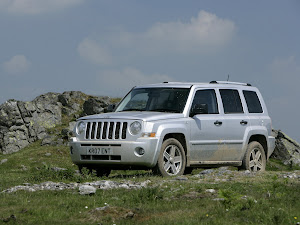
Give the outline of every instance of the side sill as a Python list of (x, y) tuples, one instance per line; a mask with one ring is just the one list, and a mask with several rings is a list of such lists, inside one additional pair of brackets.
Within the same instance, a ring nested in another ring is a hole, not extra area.
[(243, 165), (242, 164), (242, 161), (190, 161), (190, 166), (199, 166), (204, 165), (202, 166), (213, 165), (219, 166), (222, 165), (239, 166)]

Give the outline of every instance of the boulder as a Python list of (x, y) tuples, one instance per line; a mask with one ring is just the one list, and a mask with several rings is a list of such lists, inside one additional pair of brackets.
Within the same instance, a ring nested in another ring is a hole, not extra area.
[[(74, 117), (79, 117), (83, 103), (92, 97), (78, 91), (68, 91), (70, 92), (58, 93), (54, 93), (50, 92), (39, 96), (30, 102), (23, 102), (12, 99), (5, 102), (4, 104), (0, 105), (0, 153), (7, 154), (16, 152), (37, 140), (43, 140), (43, 145), (51, 145), (55, 144), (54, 140), (48, 136), (48, 130), (62, 123), (62, 114), (69, 116), (76, 114), (78, 115)], [(63, 140), (56, 141), (57, 144), (62, 144)], [(105, 107), (105, 103), (101, 104)]]
[(83, 107), (83, 115), (90, 115), (103, 113), (110, 103), (110, 101), (109, 97), (93, 97), (84, 102)]
[(275, 148), (273, 153), (270, 158), (273, 158), (281, 160), (284, 164), (289, 165), (299, 165), (300, 167), (300, 144), (293, 140), (280, 130), (273, 130), (275, 138)]

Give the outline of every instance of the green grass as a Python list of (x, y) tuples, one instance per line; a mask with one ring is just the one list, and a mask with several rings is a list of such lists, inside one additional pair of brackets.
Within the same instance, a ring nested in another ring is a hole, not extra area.
[[(151, 171), (115, 171), (106, 179), (119, 182), (126, 181), (140, 182), (150, 180), (151, 182), (147, 188), (129, 190), (125, 189), (97, 190), (96, 194), (91, 196), (81, 196), (77, 190), (49, 191), (40, 191), (32, 192), (20, 191), (12, 193), (0, 193), (0, 224), (147, 224), (295, 224), (300, 221), (300, 203), (299, 199), (300, 180), (283, 178), (282, 174), (287, 173), (300, 168), (286, 166), (275, 160), (271, 160), (268, 165), (269, 171), (252, 176), (243, 176), (232, 167), (232, 175), (225, 175), (226, 181), (217, 181), (216, 178), (222, 179), (222, 176), (207, 175), (202, 178), (197, 178), (192, 175), (187, 175), (188, 180), (181, 181), (152, 175)], [(0, 165), (0, 192), (8, 188), (25, 183), (39, 184), (45, 181), (53, 181), (69, 183), (74, 182), (81, 183), (100, 179), (91, 174), (77, 175), (73, 172), (78, 168), (70, 160), (68, 146), (41, 147), (39, 141), (19, 152), (9, 155), (0, 155), (0, 160), (9, 159), (6, 163)], [(101, 211), (94, 210), (107, 204), (110, 206), (107, 210)], [(51, 169), (53, 167), (67, 168), (67, 170), (56, 172)], [(215, 193), (206, 192), (207, 189), (216, 189)], [(192, 174), (197, 174), (202, 170), (196, 169)], [(216, 201), (215, 198), (223, 198), (223, 201)], [(50, 157), (45, 155), (51, 153)], [(296, 172), (299, 176), (300, 172)], [(14, 214), (13, 218), (9, 219)]]

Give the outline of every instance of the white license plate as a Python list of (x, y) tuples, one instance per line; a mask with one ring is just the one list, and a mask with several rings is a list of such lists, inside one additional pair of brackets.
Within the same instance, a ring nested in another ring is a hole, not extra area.
[(87, 151), (87, 155), (108, 155), (112, 154), (112, 149), (110, 148), (105, 148), (101, 147), (101, 148), (94, 147), (92, 148), (88, 148)]

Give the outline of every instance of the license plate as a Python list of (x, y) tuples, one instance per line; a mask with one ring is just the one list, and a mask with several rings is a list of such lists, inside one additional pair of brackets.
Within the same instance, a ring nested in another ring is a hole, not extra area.
[(98, 148), (94, 147), (96, 148), (91, 148), (87, 149), (87, 155), (108, 155), (112, 154), (112, 149), (110, 148)]

